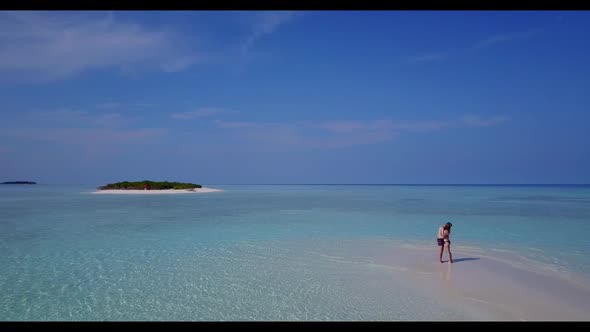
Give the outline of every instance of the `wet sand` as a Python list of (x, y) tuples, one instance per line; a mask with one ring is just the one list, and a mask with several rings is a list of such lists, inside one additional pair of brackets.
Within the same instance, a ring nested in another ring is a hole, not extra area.
[(454, 263), (450, 264), (445, 252), (442, 264), (437, 261), (436, 246), (403, 245), (381, 242), (359, 249), (363, 259), (370, 261), (369, 266), (391, 272), (404, 280), (408, 286), (426, 295), (445, 299), (445, 303), (471, 313), (474, 320), (515, 320), (554, 321), (587, 320), (590, 315), (590, 285), (584, 281), (547, 268), (540, 263), (534, 263), (506, 253), (501, 254), (487, 252), (483, 249), (463, 247), (452, 248)]

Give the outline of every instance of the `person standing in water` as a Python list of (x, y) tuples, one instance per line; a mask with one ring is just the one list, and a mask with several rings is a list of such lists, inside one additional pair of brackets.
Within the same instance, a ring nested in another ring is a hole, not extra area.
[(450, 240), (450, 235), (452, 223), (448, 222), (439, 228), (437, 236), (437, 243), (440, 248), (439, 253), (439, 262), (443, 264), (442, 257), (444, 249), (445, 247), (449, 256), (449, 262), (453, 264), (452, 254), (450, 248), (451, 241)]

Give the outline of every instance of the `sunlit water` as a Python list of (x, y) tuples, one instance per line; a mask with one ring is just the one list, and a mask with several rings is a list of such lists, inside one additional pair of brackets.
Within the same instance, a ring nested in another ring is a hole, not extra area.
[(320, 185), (250, 186), (208, 185), (226, 191), (219, 193), (180, 195), (90, 195), (96, 186), (2, 185), (0, 191), (0, 320), (454, 320), (473, 319), (472, 313), (443, 305), (443, 301), (411, 288), (394, 273), (366, 264), (355, 255), (355, 244), (387, 240), (411, 244), (431, 244), (436, 251), (435, 238), (438, 227), (448, 220), (453, 222), (452, 240), (454, 245), (475, 247), (486, 250), (511, 253), (553, 270), (574, 275), (582, 280), (590, 280), (590, 186), (339, 186)]

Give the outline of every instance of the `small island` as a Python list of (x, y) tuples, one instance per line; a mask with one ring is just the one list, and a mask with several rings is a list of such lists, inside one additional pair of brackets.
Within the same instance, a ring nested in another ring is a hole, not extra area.
[(0, 183), (1, 184), (37, 184), (36, 182), (26, 181), (10, 181), (8, 182), (4, 182)]
[(114, 183), (110, 183), (106, 185), (98, 187), (95, 193), (106, 194), (104, 193), (127, 194), (147, 194), (194, 193), (217, 192), (222, 191), (222, 190), (210, 188), (205, 188), (198, 184), (190, 183), (173, 182), (165, 181), (157, 181), (146, 180), (142, 181), (136, 181), (134, 182), (126, 181)]

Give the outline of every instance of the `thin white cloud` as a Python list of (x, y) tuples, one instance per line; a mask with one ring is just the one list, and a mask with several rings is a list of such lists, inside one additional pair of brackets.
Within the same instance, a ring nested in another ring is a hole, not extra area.
[(164, 128), (142, 128), (124, 129), (102, 128), (28, 128), (14, 129), (0, 128), (0, 137), (8, 137), (42, 141), (57, 141), (69, 145), (85, 145), (98, 142), (114, 144), (139, 143), (146, 142), (146, 140), (155, 139), (167, 134), (168, 130)]
[(349, 132), (361, 129), (365, 129), (367, 127), (365, 123), (349, 121), (345, 121), (343, 122), (326, 122), (318, 124), (317, 127), (325, 129), (334, 132)]
[(513, 33), (497, 34), (483, 40), (476, 44), (474, 48), (481, 48), (488, 47), (493, 45), (507, 42), (515, 40), (520, 40), (528, 38), (534, 35), (534, 31), (530, 31), (526, 32), (519, 32)]
[(467, 115), (461, 118), (461, 124), (471, 127), (486, 127), (495, 125), (499, 124), (508, 120), (508, 118), (504, 116), (495, 116), (488, 118), (483, 118), (478, 115)]
[(123, 105), (122, 103), (114, 102), (107, 102), (109, 103), (104, 103), (96, 105), (95, 104), (95, 108), (102, 109), (107, 109), (118, 108), (122, 106)]
[(96, 160), (102, 158), (111, 158), (123, 152), (130, 154), (135, 147), (147, 144), (156, 144), (169, 133), (167, 128), (152, 128), (130, 127), (126, 125), (131, 121), (118, 113), (92, 112), (66, 108), (49, 111), (25, 112), (19, 120), (23, 124), (22, 128), (0, 128), (0, 142), (8, 138), (16, 145), (25, 144), (33, 144), (44, 151), (45, 145), (49, 148), (58, 148), (63, 151), (73, 151), (84, 160)]
[(99, 113), (73, 109), (62, 108), (60, 109), (50, 111), (30, 112), (26, 114), (27, 122), (38, 123), (44, 127), (111, 127), (111, 128), (123, 126), (126, 122), (122, 115), (118, 113)]
[(204, 107), (196, 110), (197, 111), (192, 111), (180, 113), (176, 113), (172, 114), (172, 118), (179, 119), (188, 119), (208, 117), (219, 114), (226, 113), (235, 113), (222, 108), (210, 107)]
[(124, 120), (121, 114), (115, 113), (109, 113), (107, 114), (103, 114), (99, 116), (94, 120), (94, 124), (97, 126), (104, 127), (115, 127), (120, 126), (123, 124)]
[(497, 116), (486, 118), (476, 115), (467, 115), (457, 120), (441, 121), (404, 121), (382, 120), (356, 121), (331, 121), (315, 123), (270, 123), (248, 122), (231, 122), (215, 120), (214, 124), (219, 128), (232, 129), (236, 131), (241, 139), (254, 141), (265, 146), (274, 146), (278, 148), (290, 147), (305, 148), (340, 148), (379, 143), (393, 140), (404, 132), (427, 132), (452, 128), (479, 127), (486, 127), (500, 124), (508, 119), (504, 117)]
[(172, 32), (153, 30), (139, 24), (115, 19), (114, 14), (35, 12), (0, 12), (0, 74), (6, 77), (26, 79), (32, 81), (51, 81), (70, 77), (89, 70), (109, 68), (120, 68), (138, 66), (151, 66), (166, 71), (181, 70), (196, 61), (196, 56), (180, 51)]
[(105, 102), (107, 103), (103, 103), (95, 105), (94, 107), (98, 109), (105, 109), (122, 108), (126, 108), (131, 107), (135, 108), (150, 107), (154, 107), (158, 106), (158, 104), (150, 103), (135, 103), (113, 102)]
[(218, 120), (214, 122), (218, 128), (231, 129), (236, 130), (240, 140), (255, 142), (259, 147), (267, 149), (300, 148), (340, 148), (377, 143), (393, 139), (398, 134), (393, 130), (379, 121), (361, 122), (351, 122), (297, 123), (267, 123), (245, 122), (227, 122)]
[(454, 125), (453, 121), (400, 121), (395, 123), (391, 125), (397, 129), (402, 131), (423, 132), (428, 131), (439, 130), (455, 126)]
[(246, 50), (250, 48), (257, 41), (264, 36), (272, 33), (277, 30), (280, 26), (302, 14), (302, 12), (290, 11), (266, 11), (262, 12), (256, 13), (255, 21), (253, 29), (244, 42), (243, 49)]
[(161, 69), (165, 72), (170, 73), (178, 72), (183, 70), (202, 59), (196, 56), (185, 56), (183, 57), (179, 57), (165, 62), (161, 65)]
[(432, 62), (441, 60), (445, 58), (445, 55), (441, 53), (431, 53), (427, 54), (424, 54), (415, 56), (408, 58), (408, 62), (411, 63), (421, 63)]
[[(493, 35), (480, 41), (474, 45), (467, 47), (462, 50), (464, 52), (471, 48), (480, 49), (490, 47), (495, 45), (517, 40), (523, 40), (532, 37), (540, 31), (534, 31), (530, 31), (499, 34)], [(450, 55), (447, 53), (434, 52), (432, 53), (421, 54), (409, 57), (406, 59), (407, 63), (412, 64), (435, 62), (447, 59)]]
[(213, 122), (215, 123), (217, 127), (222, 128), (245, 128), (260, 127), (265, 125), (257, 123), (251, 122), (231, 122), (219, 120), (214, 120)]
[(331, 132), (339, 133), (340, 132), (351, 132), (361, 130), (384, 130), (407, 131), (424, 131), (437, 130), (452, 126), (453, 122), (443, 121), (404, 121), (382, 120), (374, 120), (370, 121), (342, 122), (328, 122), (312, 125), (316, 127), (325, 129)]

